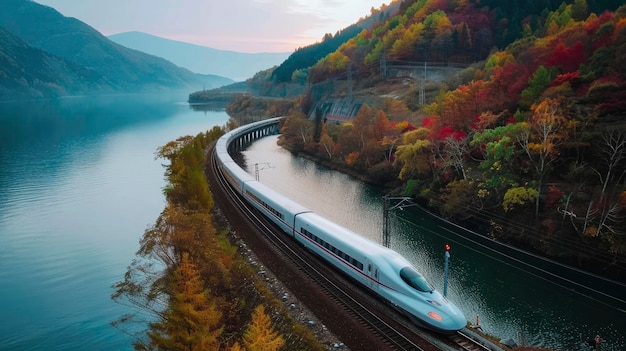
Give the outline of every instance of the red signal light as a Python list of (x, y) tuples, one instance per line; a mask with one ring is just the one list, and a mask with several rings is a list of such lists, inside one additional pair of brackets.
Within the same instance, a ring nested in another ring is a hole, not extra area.
[(450, 249), (451, 248), (449, 244), (445, 244), (445, 251), (449, 251)]

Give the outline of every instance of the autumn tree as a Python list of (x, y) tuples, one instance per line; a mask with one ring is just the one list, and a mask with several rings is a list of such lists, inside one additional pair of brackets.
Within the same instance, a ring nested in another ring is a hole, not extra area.
[(482, 209), (482, 199), (476, 196), (476, 181), (470, 180), (455, 180), (448, 183), (442, 190), (438, 198), (438, 207), (445, 216), (449, 218), (467, 219)]
[(587, 57), (583, 45), (580, 41), (576, 42), (572, 47), (567, 48), (562, 41), (559, 41), (551, 56), (546, 62), (546, 66), (553, 66), (560, 67), (562, 73), (572, 72), (578, 70), (579, 66), (586, 61)]
[(148, 334), (150, 345), (159, 350), (201, 351), (202, 350), (219, 349), (219, 338), (223, 330), (219, 325), (221, 314), (213, 302), (208, 292), (204, 287), (198, 271), (187, 253), (183, 253), (180, 264), (173, 273), (169, 295), (171, 296), (167, 309), (161, 313), (161, 320), (151, 323)]
[(306, 118), (304, 114), (297, 112), (290, 115), (285, 121), (281, 130), (281, 134), (279, 140), (279, 144), (284, 145), (288, 145), (296, 150), (302, 150), (312, 138), (314, 128), (314, 124)]
[(518, 104), (523, 90), (527, 88), (531, 73), (526, 65), (516, 62), (506, 62), (503, 67), (498, 66), (494, 67), (491, 79), (482, 86), (480, 99), (482, 111), (491, 111), (495, 113), (500, 110), (507, 109), (514, 110)]
[(417, 130), (405, 133), (401, 143), (397, 148), (395, 155), (395, 159), (394, 163), (400, 167), (400, 171), (398, 177), (403, 180), (407, 180), (419, 177), (417, 176), (428, 174), (433, 171), (433, 154), (431, 150), (431, 142), (426, 138), (430, 132), (427, 128), (419, 128)]
[(403, 35), (394, 42), (390, 50), (390, 57), (394, 59), (405, 59), (411, 55), (417, 45), (422, 39), (422, 31), (424, 27), (422, 22), (418, 22), (411, 25), (407, 28), (404, 35)]
[(199, 135), (195, 137), (187, 136), (179, 138), (175, 141), (168, 142), (165, 146), (159, 148), (156, 153), (157, 157), (169, 160), (165, 173), (168, 179), (164, 192), (170, 202), (174, 204), (185, 204), (188, 208), (209, 210), (213, 207), (213, 202), (204, 173), (205, 148), (203, 142), (204, 135)]
[(453, 168), (460, 175), (464, 181), (468, 179), (466, 171), (466, 159), (469, 152), (469, 138), (464, 132), (458, 132), (444, 139), (443, 144), (444, 166)]
[(343, 128), (338, 139), (342, 153), (345, 157), (346, 163), (357, 165), (365, 168), (370, 167), (384, 160), (387, 153), (389, 144), (383, 145), (383, 140), (385, 136), (391, 136), (395, 134), (395, 130), (384, 112), (368, 105), (363, 105), (350, 125)]
[(536, 189), (530, 188), (526, 186), (515, 186), (507, 190), (504, 196), (503, 201), (503, 208), (506, 213), (516, 208), (516, 206), (522, 206), (537, 199), (538, 195), (539, 195)]
[(332, 160), (336, 153), (337, 146), (333, 136), (330, 135), (328, 131), (328, 126), (325, 122), (322, 127), (322, 131), (320, 140), (319, 144), (322, 154), (329, 159)]
[(252, 316), (252, 321), (244, 335), (243, 340), (244, 347), (248, 351), (277, 351), (284, 345), (284, 341), (283, 337), (273, 330), (272, 327), (270, 317), (265, 313), (265, 309), (263, 305), (259, 305), (255, 309)]
[(436, 111), (439, 116), (442, 125), (449, 126), (457, 130), (463, 130), (467, 128), (471, 122), (473, 117), (481, 113), (481, 105), (485, 100), (481, 98), (481, 92), (483, 85), (483, 81), (477, 81), (469, 84), (457, 87), (455, 90), (445, 93), (437, 103)]
[(555, 99), (548, 98), (537, 104), (532, 106), (532, 115), (529, 122), (522, 123), (522, 127), (515, 135), (516, 140), (526, 154), (530, 163), (534, 169), (537, 193), (535, 211), (536, 216), (539, 212), (539, 203), (543, 185), (546, 176), (554, 162), (557, 161), (559, 153), (559, 147), (567, 137), (567, 132), (566, 128), (567, 124), (559, 101)]

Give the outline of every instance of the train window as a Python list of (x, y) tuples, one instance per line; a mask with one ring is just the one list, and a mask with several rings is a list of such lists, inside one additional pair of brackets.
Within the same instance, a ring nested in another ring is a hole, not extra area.
[(334, 253), (338, 256), (342, 258), (346, 261), (351, 265), (359, 269), (359, 270), (363, 270), (364, 265), (360, 262), (341, 250), (329, 243), (307, 230), (302, 227), (301, 226), (300, 230), (303, 234), (311, 239), (317, 243), (321, 246), (324, 247)]
[(425, 279), (421, 274), (411, 267), (407, 266), (400, 270), (400, 276), (402, 280), (410, 286), (417, 290), (424, 292), (432, 292), (434, 289)]

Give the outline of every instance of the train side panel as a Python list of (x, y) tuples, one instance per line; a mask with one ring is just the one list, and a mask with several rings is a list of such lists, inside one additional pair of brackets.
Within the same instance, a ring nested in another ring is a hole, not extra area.
[(297, 215), (303, 213), (311, 212), (309, 209), (292, 200), (273, 190), (267, 186), (257, 181), (252, 181), (244, 183), (243, 195), (246, 200), (258, 209), (280, 227), (285, 232), (291, 236), (294, 234), (294, 220)]
[(304, 245), (336, 267), (359, 282), (369, 287), (373, 285), (372, 279), (374, 279), (372, 269), (372, 258), (381, 254), (379, 247), (374, 242), (355, 233), (321, 216), (314, 213), (307, 213), (296, 217), (296, 239)]
[(225, 162), (220, 164), (221, 169), (222, 168), (224, 176), (230, 185), (241, 195), (243, 195), (244, 184), (248, 182), (255, 181), (255, 179), (250, 175), (238, 166), (233, 160), (229, 162)]

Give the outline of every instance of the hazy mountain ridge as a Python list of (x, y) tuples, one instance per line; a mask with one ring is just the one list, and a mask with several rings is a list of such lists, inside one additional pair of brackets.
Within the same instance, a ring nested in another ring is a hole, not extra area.
[(98, 73), (59, 57), (50, 54), (42, 50), (32, 47), (0, 26), (0, 100), (13, 99), (48, 97), (76, 94), (81, 91), (99, 91), (104, 93), (112, 91), (105, 79)]
[(124, 46), (166, 59), (181, 67), (185, 67), (193, 72), (204, 74), (213, 74), (226, 77), (238, 81), (245, 80), (258, 72), (280, 64), (288, 57), (290, 53), (244, 53), (218, 49), (167, 39), (141, 32), (126, 32), (108, 36), (113, 41)]
[[(10, 74), (5, 77), (0, 90), (4, 92), (1, 99), (14, 98), (11, 86), (21, 86), (19, 99), (28, 91), (35, 94), (29, 96), (34, 97), (72, 94), (87, 94), (107, 92), (131, 92), (162, 91), (176, 89), (193, 90), (233, 83), (229, 79), (221, 77), (195, 74), (164, 59), (127, 48), (110, 40), (88, 25), (74, 18), (65, 17), (53, 8), (39, 4), (29, 0), (3, 0), (0, 4), (0, 26), (32, 48), (41, 50), (19, 50), (20, 59), (16, 63), (24, 77), (15, 76), (9, 81)], [(4, 46), (17, 41), (4, 39), (0, 52), (9, 57), (17, 55), (17, 48), (25, 45)], [(33, 64), (42, 50), (48, 63), (55, 62), (60, 64), (50, 65), (43, 71)], [(37, 84), (36, 80), (51, 83), (54, 89), (45, 89), (48, 93), (35, 93), (42, 90), (33, 86), (29, 88), (24, 85)], [(75, 84), (83, 80), (85, 84)], [(71, 71), (78, 75), (73, 77)]]

